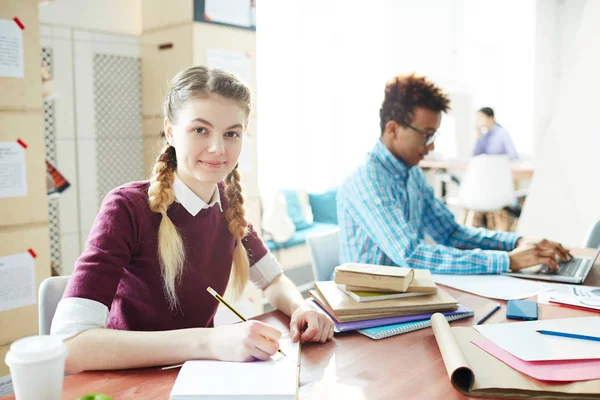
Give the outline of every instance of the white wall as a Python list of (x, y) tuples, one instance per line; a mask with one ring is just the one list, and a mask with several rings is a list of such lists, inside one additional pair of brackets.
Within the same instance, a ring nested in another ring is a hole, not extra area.
[(598, 183), (598, 157), (600, 146), (600, 129), (597, 118), (598, 100), (597, 95), (600, 91), (600, 80), (597, 75), (600, 70), (600, 26), (597, 22), (600, 18), (600, 1), (588, 1), (585, 7), (575, 41), (570, 46), (569, 60), (565, 63), (566, 69), (560, 82), (556, 97), (558, 101), (541, 147), (537, 170), (532, 183), (518, 229), (522, 233), (530, 236), (545, 237), (563, 242), (571, 246), (581, 245), (585, 235), (592, 224), (600, 218), (600, 187)]
[(44, 24), (106, 32), (139, 35), (142, 28), (142, 10), (141, 6), (142, 0), (54, 0), (46, 3), (41, 3), (39, 9), (40, 23)]
[[(436, 145), (439, 152), (466, 159), (472, 152), (475, 134), (473, 123), (475, 110), (483, 106), (495, 107), (503, 125), (512, 132), (521, 152), (532, 153), (534, 88), (535, 2), (512, 0), (263, 0), (258, 8), (257, 46), (258, 50), (259, 118), (258, 125), (260, 188), (301, 188), (319, 190), (338, 184), (362, 161), (366, 152), (370, 151), (380, 134), (379, 111), (386, 81), (399, 73), (415, 72), (429, 77), (451, 95), (454, 102), (453, 113), (455, 132), (442, 130), (443, 136)], [(294, 152), (281, 152), (281, 148), (293, 148)]]
[(536, 38), (535, 61), (535, 93), (534, 116), (534, 135), (533, 140), (534, 154), (538, 154), (541, 148), (543, 139), (550, 126), (552, 116), (556, 109), (558, 89), (562, 79), (572, 59), (572, 46), (579, 28), (587, 0), (536, 0)]

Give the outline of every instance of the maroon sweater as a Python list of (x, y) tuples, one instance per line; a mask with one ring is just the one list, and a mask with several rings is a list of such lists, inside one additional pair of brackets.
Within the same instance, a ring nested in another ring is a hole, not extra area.
[[(230, 276), (235, 239), (229, 231), (224, 214), (228, 206), (221, 183), (219, 187), (223, 211), (216, 205), (201, 211), (194, 217), (180, 204), (175, 201), (168, 210), (168, 215), (178, 229), (183, 239), (186, 257), (182, 278), (177, 289), (180, 309), (171, 311), (163, 289), (158, 255), (157, 234), (162, 215), (149, 211), (147, 190), (150, 183), (146, 181), (129, 183), (113, 190), (106, 197), (92, 227), (83, 253), (78, 260), (63, 297), (79, 297), (97, 301), (110, 308), (107, 328), (126, 330), (149, 331), (169, 330), (196, 327), (212, 327), (218, 303), (205, 289), (210, 286), (223, 295)], [(268, 250), (254, 230), (250, 228), (250, 233), (243, 241), (252, 265), (266, 255)]]

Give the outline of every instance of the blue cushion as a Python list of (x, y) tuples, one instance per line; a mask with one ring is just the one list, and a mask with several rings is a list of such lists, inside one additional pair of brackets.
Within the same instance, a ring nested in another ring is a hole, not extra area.
[(294, 223), (296, 231), (308, 228), (310, 225), (304, 216), (302, 208), (297, 191), (293, 190), (284, 190), (283, 192), (285, 196), (287, 207), (287, 213)]
[(317, 194), (309, 194), (309, 199), (313, 215), (313, 220), (316, 221), (331, 224), (338, 224), (337, 210), (336, 197), (338, 189), (336, 188), (323, 193)]
[(306, 238), (309, 234), (316, 233), (322, 233), (330, 231), (338, 227), (336, 224), (331, 224), (325, 223), (315, 222), (307, 228), (301, 230), (297, 230), (291, 239), (283, 243), (276, 243), (269, 240), (265, 241), (265, 245), (272, 251), (283, 249), (295, 246), (300, 245), (306, 242)]

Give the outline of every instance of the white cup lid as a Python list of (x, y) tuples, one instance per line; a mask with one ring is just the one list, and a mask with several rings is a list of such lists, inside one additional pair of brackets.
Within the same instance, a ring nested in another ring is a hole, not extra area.
[(20, 339), (11, 344), (10, 349), (6, 356), (5, 360), (7, 364), (22, 364), (45, 361), (58, 357), (66, 356), (67, 348), (62, 339), (54, 336), (45, 335), (27, 337)]

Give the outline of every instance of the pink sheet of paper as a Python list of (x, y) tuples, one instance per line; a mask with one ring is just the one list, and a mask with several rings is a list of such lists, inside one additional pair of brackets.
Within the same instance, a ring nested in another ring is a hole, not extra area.
[(533, 361), (525, 361), (518, 358), (498, 346), (490, 340), (476, 340), (471, 342), (483, 350), (514, 369), (536, 379), (546, 381), (569, 382), (600, 379), (600, 359), (584, 360)]

